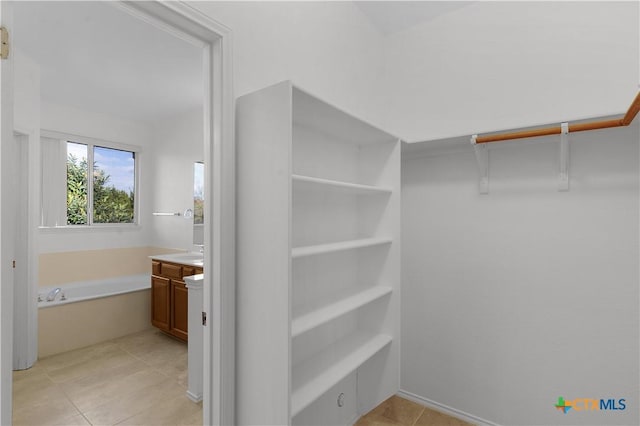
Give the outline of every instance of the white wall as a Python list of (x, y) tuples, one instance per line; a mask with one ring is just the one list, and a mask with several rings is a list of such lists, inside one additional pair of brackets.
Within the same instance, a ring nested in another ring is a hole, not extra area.
[(400, 32), (385, 36), (375, 28), (353, 2), (267, 2), (191, 2), (196, 8), (233, 29), (234, 43), (235, 93), (240, 96), (283, 80), (290, 80), (314, 94), (411, 142), (582, 118), (622, 113), (638, 91), (639, 75), (638, 2), (476, 2)]
[[(571, 134), (571, 191), (557, 192), (558, 143), (548, 141), (514, 142), (507, 145), (495, 144), (490, 151), (490, 195), (479, 195), (476, 161), (471, 147), (458, 153), (424, 158), (415, 153), (403, 162), (403, 207), (402, 367), (401, 388), (424, 398), (503, 425), (617, 424), (638, 424), (638, 387), (639, 177), (638, 120), (632, 127)], [(626, 398), (627, 410), (618, 412), (571, 412), (565, 415), (553, 407), (559, 396), (566, 398)]]
[(42, 129), (101, 139), (116, 142), (147, 147), (151, 141), (151, 126), (123, 118), (58, 104), (41, 101), (41, 123)]
[(14, 67), (15, 73), (14, 82), (15, 86), (14, 101), (14, 128), (20, 131), (30, 133), (40, 132), (40, 110), (39, 106), (40, 92), (40, 72), (39, 67), (33, 60), (18, 49), (15, 49), (14, 54), (15, 58)]
[[(150, 208), (155, 212), (183, 212), (187, 209), (193, 209), (194, 165), (195, 161), (204, 161), (203, 116), (202, 109), (195, 109), (184, 113), (176, 117), (159, 122), (154, 126), (152, 159), (153, 169)], [(193, 219), (186, 219), (182, 217), (174, 217), (152, 216), (150, 221), (152, 226), (152, 246), (185, 250), (193, 250)]]
[(519, 2), (477, 2), (388, 37), (384, 41), (386, 106), (387, 118), (383, 127), (411, 142), (620, 113), (625, 112), (638, 90), (639, 76), (638, 2)]
[(231, 28), (233, 32), (235, 96), (240, 96), (284, 80), (289, 80), (317, 96), (377, 125), (383, 122), (385, 113), (382, 109), (384, 86), (382, 75), (384, 59), (382, 55), (382, 36), (352, 2), (268, 2), (191, 2), (192, 6)]
[(151, 155), (152, 148), (151, 127), (125, 119), (66, 106), (41, 102), (41, 125), (42, 129), (119, 143), (139, 146), (142, 150), (136, 159), (140, 170), (140, 226), (132, 229), (95, 229), (73, 230), (41, 230), (39, 237), (39, 252), (43, 253), (128, 247), (147, 246), (151, 241), (151, 213), (148, 199), (153, 183), (151, 179), (152, 162)]

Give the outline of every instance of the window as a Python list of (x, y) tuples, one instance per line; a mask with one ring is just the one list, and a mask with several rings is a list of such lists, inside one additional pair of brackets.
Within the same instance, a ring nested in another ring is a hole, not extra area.
[(200, 162), (196, 162), (194, 165), (194, 225), (204, 225), (204, 163)]
[(109, 224), (118, 223), (135, 223), (135, 152), (128, 151), (100, 146), (67, 141), (67, 188), (66, 192), (67, 204), (67, 225), (76, 225)]
[(82, 137), (72, 137), (54, 132), (45, 131), (41, 138), (42, 204), (42, 227), (48, 228), (69, 227), (84, 227), (98, 225), (129, 225), (138, 223), (137, 213), (139, 202), (137, 185), (138, 179), (138, 156), (139, 148)]
[(194, 165), (194, 193), (193, 226), (193, 245), (204, 245), (204, 163), (200, 162), (196, 162)]

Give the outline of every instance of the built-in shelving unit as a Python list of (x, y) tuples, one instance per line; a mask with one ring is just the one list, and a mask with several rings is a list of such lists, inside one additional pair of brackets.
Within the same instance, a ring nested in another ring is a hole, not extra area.
[[(237, 386), (237, 424), (352, 424), (358, 417), (399, 390), (399, 338), (400, 216), (400, 144), (398, 139), (299, 89), (287, 81), (239, 98), (237, 105), (238, 193), (238, 229)], [(344, 404), (335, 404), (339, 394)]]

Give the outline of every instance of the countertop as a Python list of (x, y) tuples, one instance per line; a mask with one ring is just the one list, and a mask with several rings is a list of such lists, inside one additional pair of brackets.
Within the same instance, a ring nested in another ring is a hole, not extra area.
[(198, 253), (193, 252), (189, 253), (179, 253), (156, 255), (149, 256), (150, 260), (151, 259), (168, 262), (176, 263), (189, 266), (203, 267), (203, 253)]
[(203, 278), (204, 278), (203, 274), (196, 274), (196, 275), (184, 277), (184, 280), (188, 289), (201, 289), (203, 285)]

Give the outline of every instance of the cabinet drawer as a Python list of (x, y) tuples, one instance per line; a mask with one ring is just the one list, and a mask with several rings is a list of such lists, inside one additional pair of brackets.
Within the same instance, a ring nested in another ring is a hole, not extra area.
[(199, 274), (203, 274), (203, 268), (199, 267), (183, 266), (183, 274), (182, 272), (183, 277), (188, 276)]
[(152, 261), (152, 274), (155, 275), (160, 275), (161, 273), (161, 271), (160, 262), (156, 261)]
[(161, 274), (166, 277), (173, 278), (182, 279), (182, 266), (166, 263), (162, 263), (161, 266)]

